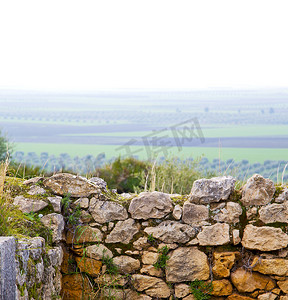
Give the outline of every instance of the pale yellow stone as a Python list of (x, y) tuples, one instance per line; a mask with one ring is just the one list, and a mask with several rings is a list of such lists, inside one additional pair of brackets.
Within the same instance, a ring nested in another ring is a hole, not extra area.
[(154, 277), (146, 276), (147, 275), (134, 274), (136, 275), (132, 275), (132, 283), (134, 287), (137, 291), (145, 291), (146, 294), (152, 297), (161, 298), (166, 298), (170, 296), (171, 292), (168, 286), (162, 279)]
[(252, 263), (253, 269), (253, 271), (257, 271), (263, 274), (275, 275), (282, 276), (288, 276), (288, 260), (280, 258), (270, 259), (266, 259), (255, 257)]
[(182, 298), (186, 296), (191, 293), (190, 287), (186, 284), (178, 284), (176, 285), (175, 286), (175, 296), (178, 298)]
[(161, 269), (157, 269), (152, 265), (143, 265), (140, 271), (141, 274), (147, 274), (151, 276), (160, 277), (164, 276), (163, 275), (163, 271)]
[(159, 256), (159, 253), (144, 251), (142, 257), (142, 263), (148, 265), (152, 265), (156, 263)]
[(260, 289), (269, 291), (276, 287), (274, 280), (267, 276), (265, 276), (255, 272), (249, 272), (241, 268), (231, 273), (231, 278), (232, 282), (239, 292), (252, 292), (257, 289)]
[(284, 281), (278, 281), (277, 283), (280, 288), (284, 293), (288, 293), (288, 279)]

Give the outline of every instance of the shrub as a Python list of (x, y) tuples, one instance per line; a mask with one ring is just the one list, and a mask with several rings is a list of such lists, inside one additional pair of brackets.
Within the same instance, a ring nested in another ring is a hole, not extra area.
[(127, 192), (134, 192), (134, 187), (140, 187), (140, 189), (144, 189), (141, 185), (143, 174), (147, 173), (147, 171), (149, 164), (148, 162), (143, 162), (134, 158), (130, 158), (122, 159), (119, 156), (112, 164), (108, 164), (104, 167), (97, 170), (97, 176), (103, 178), (107, 183), (109, 189), (117, 189), (118, 193)]

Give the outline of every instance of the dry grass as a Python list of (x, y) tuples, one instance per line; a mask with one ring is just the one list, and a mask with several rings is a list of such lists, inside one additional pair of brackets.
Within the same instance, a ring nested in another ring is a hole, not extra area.
[(9, 165), (9, 161), (7, 157), (6, 160), (1, 162), (0, 165), (0, 197), (2, 197), (3, 196), (4, 184), (7, 171)]

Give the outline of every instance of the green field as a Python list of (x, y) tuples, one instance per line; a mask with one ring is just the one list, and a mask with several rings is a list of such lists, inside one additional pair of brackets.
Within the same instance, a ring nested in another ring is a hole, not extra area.
[[(249, 160), (250, 163), (260, 162), (261, 163), (268, 159), (277, 161), (282, 160), (288, 161), (288, 152), (286, 149), (248, 148), (231, 148), (199, 147), (183, 147), (181, 151), (180, 151), (175, 147), (168, 149), (169, 155), (173, 156), (177, 156), (183, 159), (193, 157), (194, 159), (203, 156), (207, 158), (211, 161), (216, 158), (220, 158), (222, 162), (232, 158), (234, 161)], [(34, 152), (39, 155), (42, 152), (47, 152), (56, 156), (62, 153), (67, 153), (72, 157), (77, 156), (82, 157), (90, 154), (94, 156), (104, 152), (107, 159), (121, 155), (123, 158), (126, 154), (125, 150), (117, 150), (117, 148), (121, 146), (107, 145), (86, 145), (56, 144), (24, 143), (19, 143), (15, 145), (15, 151)], [(135, 154), (141, 159), (147, 159), (147, 155), (144, 147), (136, 146), (131, 146), (131, 151), (136, 152), (140, 150), (142, 151)], [(160, 151), (159, 156), (164, 155)]]
[[(14, 151), (23, 151), (26, 155), (30, 152), (34, 152), (38, 155), (42, 152), (48, 152), (49, 156), (58, 156), (62, 153), (67, 153), (72, 157), (90, 155), (96, 156), (100, 153), (105, 153), (107, 159), (121, 155), (127, 155), (125, 151), (116, 150), (134, 137), (138, 145), (143, 144), (143, 137), (153, 135), (153, 131), (160, 132), (158, 136), (167, 138), (166, 144), (176, 146), (170, 126), (179, 126), (187, 129), (186, 134), (193, 130), (193, 120), (197, 120), (205, 138), (205, 142), (193, 138), (191, 143), (187, 137), (184, 144), (180, 152), (176, 147), (169, 148), (167, 152), (161, 151), (157, 156), (173, 155), (181, 158), (205, 156), (211, 161), (220, 158), (222, 162), (231, 159), (235, 161), (248, 160), (251, 164), (268, 160), (281, 160), (288, 161), (288, 124), (287, 119), (288, 111), (287, 90), (276, 90), (245, 91), (237, 90), (209, 91), (157, 91), (145, 92), (131, 91), (114, 93), (110, 92), (91, 94), (70, 94), (4, 93), (0, 94), (0, 128), (16, 146)], [(148, 159), (143, 146), (134, 146), (130, 148), (140, 159)]]
[[(201, 129), (205, 138), (216, 137), (214, 138), (229, 137), (265, 137), (288, 136), (288, 125), (233, 125), (215, 125), (211, 124), (207, 126), (202, 126)], [(127, 137), (142, 137), (148, 135), (152, 133), (151, 131), (132, 131), (122, 132), (117, 131), (113, 132), (105, 133), (100, 133), (66, 134), (61, 134), (64, 136), (107, 136), (114, 137), (112, 136)], [(170, 137), (174, 137), (173, 136), (172, 132), (167, 130), (162, 133)]]

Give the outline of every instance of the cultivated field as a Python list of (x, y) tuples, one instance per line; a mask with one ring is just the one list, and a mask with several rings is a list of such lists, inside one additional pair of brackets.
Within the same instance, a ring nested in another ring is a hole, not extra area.
[(60, 156), (83, 157), (89, 155), (96, 156), (105, 154), (105, 161), (120, 155), (124, 157), (130, 153), (142, 159), (173, 155), (183, 159), (204, 156), (212, 163), (215, 158), (223, 162), (248, 160), (250, 165), (267, 161), (288, 161), (288, 94), (286, 90), (248, 91), (232, 91), (183, 92), (135, 92), (101, 93), (90, 95), (48, 94), (0, 92), (0, 126), (15, 145), (15, 151), (21, 152), (20, 158), (25, 160), (30, 152), (29, 161), (33, 156), (37, 163), (36, 156)]

